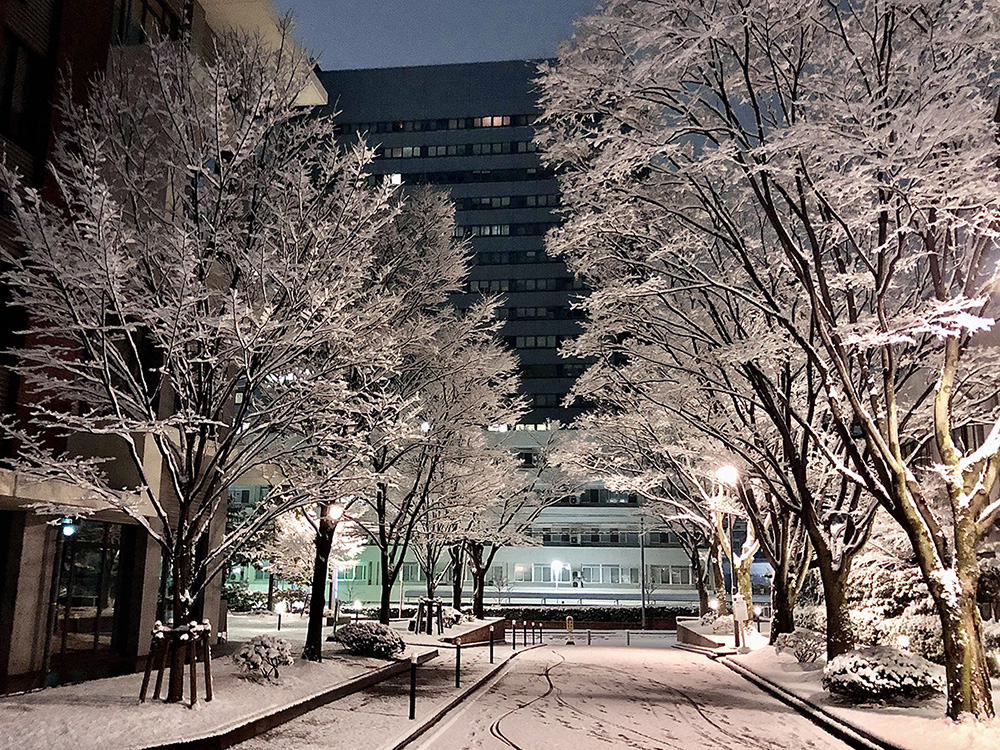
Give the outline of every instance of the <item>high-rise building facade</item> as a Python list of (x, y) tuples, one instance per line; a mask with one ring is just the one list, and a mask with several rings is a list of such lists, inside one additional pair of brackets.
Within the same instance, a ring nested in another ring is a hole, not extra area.
[(366, 70), (328, 71), (320, 74), (346, 138), (362, 134), (378, 151), (373, 173), (407, 186), (427, 184), (449, 190), (456, 204), (456, 234), (470, 240), (475, 262), (464, 294), (456, 295), (455, 304), (465, 308), (486, 293), (505, 297), (503, 335), (521, 360), (522, 388), (532, 410), (522, 421), (521, 429), (544, 428), (549, 421), (571, 422), (581, 409), (563, 403), (584, 362), (561, 356), (557, 348), (580, 329), (570, 300), (583, 291), (563, 263), (544, 253), (544, 233), (557, 222), (558, 184), (536, 154), (532, 127), (539, 110), (533, 82), (536, 66), (532, 61), (500, 62)]

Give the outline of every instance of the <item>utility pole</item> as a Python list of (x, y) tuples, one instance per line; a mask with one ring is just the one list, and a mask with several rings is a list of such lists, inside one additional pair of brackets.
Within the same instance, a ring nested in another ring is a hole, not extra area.
[(646, 571), (645, 564), (644, 523), (644, 518), (640, 516), (640, 531), (639, 535), (640, 555), (640, 575), (641, 597), (641, 629), (645, 631), (647, 622), (646, 601)]

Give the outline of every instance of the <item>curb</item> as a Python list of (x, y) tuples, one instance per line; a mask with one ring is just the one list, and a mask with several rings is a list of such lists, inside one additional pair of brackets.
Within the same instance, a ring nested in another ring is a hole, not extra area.
[[(274, 712), (245, 722), (239, 725), (199, 738), (143, 747), (142, 750), (224, 750), (236, 744), (250, 739), (301, 716), (306, 713), (408, 671), (411, 663), (409, 657), (364, 675), (338, 684), (320, 693), (279, 709)], [(417, 655), (418, 664), (422, 664), (439, 656), (439, 651), (434, 649)]]
[(444, 716), (463, 702), (509, 666), (511, 661), (521, 654), (550, 644), (541, 643), (526, 647), (510, 654), (502, 661), (468, 687), (462, 690), (418, 723), (413, 729), (409, 730), (385, 746), (380, 750), (401, 750), (413, 742), (439, 723)]
[(789, 706), (831, 734), (857, 750), (903, 750), (898, 746), (887, 742), (834, 716), (821, 708), (793, 694), (770, 680), (727, 658), (714, 658), (714, 659), (775, 698)]
[(706, 656), (710, 658), (716, 659), (720, 657), (736, 654), (737, 650), (734, 648), (720, 647), (719, 649), (715, 649), (684, 643), (675, 643), (672, 647), (677, 649)]

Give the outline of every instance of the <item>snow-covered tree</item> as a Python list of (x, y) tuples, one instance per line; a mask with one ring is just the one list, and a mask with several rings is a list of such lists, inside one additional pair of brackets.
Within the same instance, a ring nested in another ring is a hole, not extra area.
[[(438, 479), (446, 480), (488, 426), (516, 422), (524, 407), (517, 395), (517, 366), (513, 354), (500, 343), (494, 301), (487, 300), (462, 311), (439, 305), (400, 323), (399, 328), (410, 332), (401, 348), (403, 359), (391, 384), (392, 392), (412, 406), (408, 413), (371, 431), (368, 464), (374, 481), (357, 493), (361, 507), (356, 520), (380, 554), (380, 620), (388, 622), (391, 592), (433, 492), (443, 489)], [(466, 268), (461, 258), (436, 275), (457, 285)], [(457, 502), (464, 490), (450, 497)]]
[[(610, 261), (628, 257), (634, 246), (659, 245), (656, 261), (676, 285), (728, 294), (760, 314), (813, 370), (832, 443), (817, 435), (815, 447), (831, 466), (878, 501), (905, 530), (941, 620), (947, 676), (949, 717), (994, 715), (975, 600), (979, 569), (977, 547), (1000, 515), (995, 484), (1000, 454), (995, 348), (989, 345), (998, 269), (996, 237), (1000, 216), (1000, 149), (995, 118), (998, 69), (997, 9), (993, 4), (944, 3), (794, 3), (782, 0), (713, 4), (610, 0), (599, 15), (581, 22), (573, 41), (544, 75), (550, 130), (543, 144), (565, 173), (562, 192), (574, 215), (559, 233), (566, 248), (576, 242)], [(770, 354), (771, 340), (762, 328), (756, 358)]]
[[(385, 324), (402, 299), (382, 282), (387, 270), (375, 251), (399, 212), (400, 201), (389, 184), (370, 186), (365, 170), (374, 154), (362, 143), (340, 147), (330, 117), (305, 118), (294, 103), (310, 72), (310, 63), (287, 45), (270, 46), (257, 37), (220, 36), (212, 59), (200, 60), (183, 44), (163, 43), (113, 56), (107, 74), (96, 82), (87, 105), (64, 102), (51, 173), (56, 196), (50, 204), (5, 166), (0, 173), (19, 241), (3, 248), (4, 280), (29, 318), (23, 346), (14, 352), (18, 371), (35, 397), (27, 428), (15, 431), (22, 447), (13, 468), (29, 479), (65, 482), (133, 517), (159, 545), (167, 563), (174, 622), (188, 621), (195, 599), (237, 546), (280, 512), (338, 494), (369, 446), (355, 427), (398, 360), (397, 332)], [(263, 501), (220, 541), (208, 532), (226, 505), (228, 488), (251, 475), (270, 486)], [(179, 648), (171, 675), (169, 700), (180, 700), (183, 656)], [(49, 450), (53, 436), (69, 441), (63, 456)]]

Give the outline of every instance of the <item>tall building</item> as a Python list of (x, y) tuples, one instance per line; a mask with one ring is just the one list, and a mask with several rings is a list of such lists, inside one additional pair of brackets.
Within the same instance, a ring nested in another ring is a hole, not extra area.
[(546, 256), (543, 235), (557, 222), (553, 210), (558, 204), (558, 184), (551, 172), (542, 166), (534, 146), (532, 125), (539, 111), (534, 86), (535, 64), (529, 60), (421, 67), (321, 72), (320, 77), (346, 137), (363, 134), (378, 150), (372, 172), (408, 186), (426, 184), (449, 190), (456, 204), (457, 235), (470, 239), (476, 257), (466, 292), (455, 297), (456, 306), (467, 307), (483, 294), (502, 294), (507, 300), (503, 333), (522, 364), (523, 390), (533, 408), (521, 425), (532, 430), (553, 419), (568, 424), (581, 410), (562, 404), (584, 362), (560, 356), (558, 346), (580, 330), (569, 299), (581, 289), (562, 261)]
[[(534, 61), (500, 62), (321, 72), (319, 76), (328, 93), (330, 110), (337, 112), (344, 139), (362, 135), (377, 149), (372, 174), (403, 186), (430, 185), (449, 190), (456, 207), (457, 235), (470, 240), (475, 259), (466, 290), (452, 301), (466, 308), (484, 293), (504, 296), (502, 335), (520, 359), (523, 391), (533, 408), (503, 441), (530, 463), (552, 422), (571, 423), (585, 405), (563, 403), (585, 362), (561, 356), (558, 346), (580, 330), (572, 297), (585, 292), (562, 263), (544, 253), (544, 233), (557, 223), (558, 182), (536, 154), (533, 125), (539, 112)], [(696, 601), (690, 562), (670, 531), (640, 521), (636, 497), (612, 493), (597, 484), (543, 511), (530, 530), (536, 545), (501, 550), (489, 578), (493, 582), (488, 599), (639, 602), (642, 578), (652, 600), (678, 603)], [(378, 601), (378, 556), (369, 548), (354, 567), (340, 572), (339, 590), (343, 600)], [(422, 575), (415, 560), (404, 564), (399, 587), (402, 600), (420, 596)]]
[[(0, 470), (0, 693), (130, 671), (145, 657), (164, 582), (159, 548), (135, 520), (118, 511), (95, 510), (95, 502), (69, 484), (53, 482), (28, 486), (9, 470)], [(82, 101), (93, 75), (104, 69), (111, 55), (130, 56), (150, 37), (176, 39), (186, 27), (190, 46), (207, 57), (215, 35), (238, 28), (258, 33), (264, 40), (281, 38), (278, 17), (269, 0), (34, 0), (0, 0), (0, 144), (8, 164), (16, 165), (25, 179), (51, 198), (46, 169), (58, 122), (53, 105), (62, 76), (71, 70), (72, 96)], [(121, 489), (139, 485), (135, 470), (113, 460), (125, 449), (95, 435), (76, 435), (66, 444), (52, 447), (112, 459), (105, 467)], [(23, 417), (32, 397), (5, 360), (0, 360), (0, 410), (5, 418)], [(18, 310), (4, 309), (0, 319), (0, 351), (17, 345)], [(32, 509), (39, 503), (82, 511), (59, 522)], [(325, 103), (324, 92), (315, 78), (299, 97), (303, 106)], [(201, 604), (204, 615), (215, 621), (219, 605), (218, 585), (208, 589)], [(0, 242), (10, 242), (13, 227), (0, 215)], [(10, 457), (18, 448), (12, 441), (0, 441), (0, 457)], [(152, 508), (147, 510), (151, 525), (158, 523)], [(169, 497), (169, 486), (156, 488)], [(0, 301), (10, 297), (0, 288)], [(158, 477), (156, 468), (146, 474)]]

